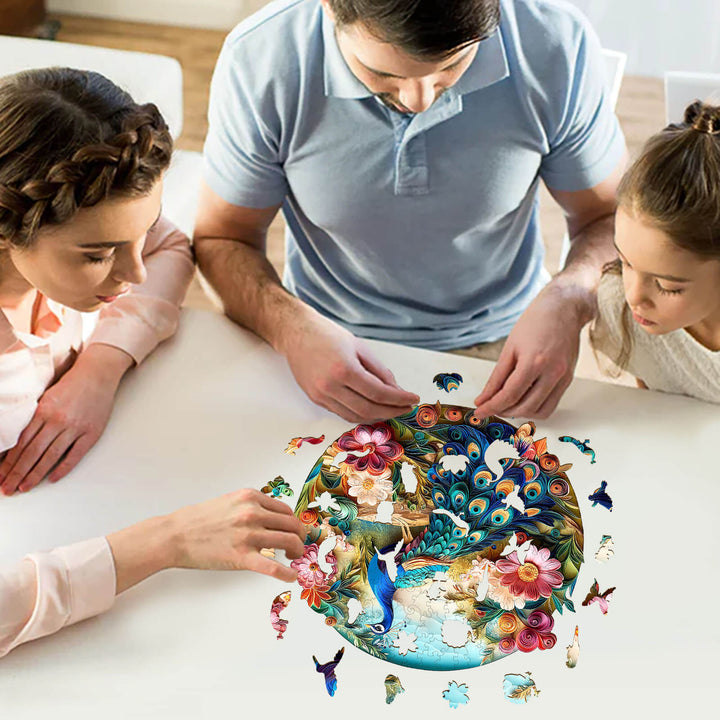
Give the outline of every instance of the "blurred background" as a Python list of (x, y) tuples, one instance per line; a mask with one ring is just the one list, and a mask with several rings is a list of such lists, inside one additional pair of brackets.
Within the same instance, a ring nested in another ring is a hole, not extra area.
[[(0, 34), (52, 39), (60, 43), (74, 43), (169, 56), (178, 60), (182, 70), (182, 131), (177, 140), (177, 147), (185, 151), (201, 151), (205, 133), (208, 92), (212, 71), (225, 35), (235, 24), (267, 4), (265, 0), (0, 0)], [(720, 73), (720, 0), (568, 0), (587, 14), (605, 48), (626, 53), (627, 59), (616, 109), (632, 154), (636, 152), (644, 141), (665, 124), (665, 93), (663, 77), (668, 70), (695, 73)], [(547, 252), (546, 265), (552, 273), (558, 269), (565, 230), (563, 215), (544, 192), (542, 199), (541, 216)], [(283, 258), (283, 223), (280, 217), (272, 225), (268, 241), (268, 255), (282, 276)], [(577, 375), (600, 378), (585, 338)], [(196, 281), (185, 303), (195, 307), (214, 308), (212, 302)], [(9, 52), (0, 42), (0, 53)]]

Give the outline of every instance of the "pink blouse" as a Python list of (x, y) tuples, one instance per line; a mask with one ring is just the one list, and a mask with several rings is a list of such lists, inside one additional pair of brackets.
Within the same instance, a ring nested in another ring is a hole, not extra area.
[(147, 280), (97, 313), (82, 313), (60, 305), (40, 295), (32, 334), (16, 331), (0, 309), (0, 453), (12, 448), (33, 416), (40, 398), (47, 388), (69, 369), (84, 345), (99, 343), (113, 346), (125, 351), (139, 364), (160, 342), (173, 334), (177, 328), (180, 306), (195, 270), (188, 238), (163, 217), (147, 236), (143, 256), (147, 271)]
[[(81, 313), (59, 305), (44, 297), (39, 297), (33, 334), (17, 332), (0, 310), (0, 453), (14, 446), (21, 432), (30, 421), (44, 390), (71, 367), (82, 347), (94, 343), (102, 343), (123, 349), (139, 363), (162, 341), (175, 333), (179, 318), (179, 308), (194, 272), (192, 254), (187, 237), (163, 217), (147, 236), (143, 256), (147, 271), (147, 280), (96, 314)], [(53, 633), (63, 627), (107, 610), (113, 603), (116, 587), (115, 566), (108, 542), (101, 537), (42, 553), (29, 555), (17, 566), (0, 571), (0, 658), (19, 644)]]

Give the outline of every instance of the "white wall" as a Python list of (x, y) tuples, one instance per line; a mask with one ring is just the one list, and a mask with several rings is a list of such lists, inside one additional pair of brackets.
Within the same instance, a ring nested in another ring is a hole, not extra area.
[(720, 73), (720, 0), (568, 0), (580, 8), (590, 19), (605, 47), (622, 51), (628, 54), (626, 74), (660, 76), (667, 70)]
[[(661, 76), (665, 70), (678, 70), (720, 73), (720, 0), (568, 0), (587, 14), (597, 31), (605, 47), (628, 53), (627, 74)], [(50, 11), (100, 16), (119, 19), (213, 28), (229, 30), (241, 19), (265, 4), (268, 0), (47, 0)]]

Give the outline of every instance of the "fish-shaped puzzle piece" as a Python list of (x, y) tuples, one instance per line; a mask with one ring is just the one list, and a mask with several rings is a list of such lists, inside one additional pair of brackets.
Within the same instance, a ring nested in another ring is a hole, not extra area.
[(597, 503), (606, 508), (611, 512), (613, 508), (613, 501), (606, 491), (607, 486), (607, 482), (603, 480), (599, 488), (596, 489), (588, 498), (593, 504), (593, 508)]
[(319, 437), (314, 437), (310, 436), (306, 437), (298, 437), (292, 438), (284, 452), (290, 455), (295, 455), (298, 448), (299, 448), (306, 443), (316, 445), (321, 443), (326, 439), (324, 434)]
[(570, 443), (574, 445), (583, 453), (591, 457), (591, 464), (596, 463), (595, 451), (589, 447), (590, 440), (588, 439), (581, 441), (571, 436), (560, 436), (559, 439), (562, 442)]
[(601, 610), (602, 614), (607, 614), (610, 600), (612, 599), (612, 595), (616, 588), (617, 587), (612, 587), (601, 593), (597, 579), (595, 579), (593, 584), (585, 599), (582, 603), (583, 606), (588, 606), (594, 603), (598, 604)]
[(540, 692), (537, 688), (535, 682), (532, 678), (530, 672), (523, 674), (505, 674), (503, 682), (503, 688), (505, 697), (514, 703), (518, 704), (527, 703), (530, 697), (534, 696), (538, 696)]
[(384, 682), (386, 694), (386, 703), (391, 704), (397, 696), (405, 691), (398, 677), (392, 674), (388, 674), (386, 677)]
[(462, 376), (458, 373), (439, 373), (434, 376), (433, 381), (438, 389), (444, 390), (448, 393), (454, 389), (458, 389), (463, 380)]
[(335, 671), (344, 653), (344, 647), (342, 647), (335, 655), (332, 660), (324, 664), (320, 664), (313, 654), (312, 658), (315, 664), (316, 672), (324, 674), (325, 683), (328, 693), (331, 697), (335, 694), (337, 687), (337, 679)]
[(469, 702), (469, 697), (467, 693), (469, 687), (465, 684), (459, 684), (454, 681), (450, 681), (448, 685), (448, 689), (444, 690), (442, 694), (444, 699), (445, 699), (449, 702), (450, 708), (454, 709)]
[(579, 645), (579, 627), (576, 625), (572, 642), (567, 647), (566, 665), (568, 668), (572, 668), (576, 667), (578, 661), (580, 648)]
[(271, 626), (278, 632), (277, 639), (283, 639), (286, 630), (288, 625), (288, 621), (280, 617), (280, 613), (284, 611), (289, 605), (291, 598), (291, 591), (287, 591), (277, 596), (273, 601), (271, 608)]
[(293, 496), (294, 494), (292, 489), (282, 476), (277, 476), (274, 480), (270, 481), (264, 486), (261, 488), (261, 492), (278, 498), (283, 495), (288, 496)]

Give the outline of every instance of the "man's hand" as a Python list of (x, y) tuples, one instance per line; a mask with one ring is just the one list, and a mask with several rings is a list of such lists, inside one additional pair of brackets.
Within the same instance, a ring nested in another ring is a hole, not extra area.
[(484, 417), (492, 414), (532, 418), (546, 418), (553, 412), (572, 379), (578, 356), (581, 329), (594, 315), (594, 298), (592, 294), (565, 283), (558, 278), (544, 288), (521, 316), (510, 334), (496, 366), (481, 394), (475, 400), (477, 417)]
[(370, 422), (393, 417), (406, 412), (419, 401), (419, 397), (399, 387), (392, 373), (376, 359), (361, 340), (305, 305), (300, 319), (285, 331), (278, 348), (286, 358), (296, 381), (312, 401), (353, 423)]
[(70, 472), (101, 436), (110, 417), (118, 384), (123, 374), (133, 363), (132, 358), (123, 351), (107, 345), (93, 344), (81, 353), (74, 366), (43, 394), (33, 417), (13, 448), (7, 452), (0, 466), (0, 492), (10, 496), (17, 490), (24, 492), (33, 488), (49, 473), (49, 482), (55, 482)]

